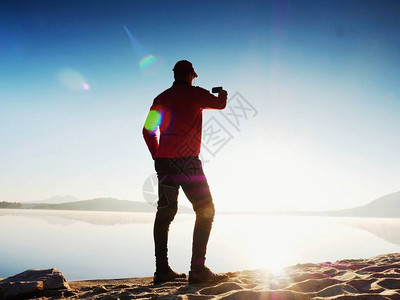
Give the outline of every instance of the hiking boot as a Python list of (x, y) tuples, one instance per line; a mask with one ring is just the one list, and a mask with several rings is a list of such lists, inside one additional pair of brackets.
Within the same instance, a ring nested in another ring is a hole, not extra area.
[(228, 280), (230, 276), (224, 275), (216, 274), (211, 271), (208, 267), (204, 266), (197, 270), (193, 270), (189, 272), (189, 284), (199, 284), (212, 283), (216, 283)]
[(154, 273), (153, 282), (154, 284), (158, 284), (166, 282), (175, 280), (176, 279), (186, 279), (186, 274), (182, 273), (177, 273), (170, 268), (165, 272), (161, 272), (157, 271)]

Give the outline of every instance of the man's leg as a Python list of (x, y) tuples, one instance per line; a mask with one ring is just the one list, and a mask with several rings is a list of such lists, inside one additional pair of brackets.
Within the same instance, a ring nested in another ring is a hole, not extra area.
[(196, 175), (192, 175), (189, 182), (182, 184), (182, 187), (187, 197), (191, 203), (196, 214), (196, 218), (193, 236), (191, 269), (204, 266), (207, 246), (215, 213), (214, 205), (208, 184), (200, 164), (200, 169), (197, 170)]
[(192, 256), (191, 265), (191, 270), (189, 273), (189, 284), (215, 283), (227, 280), (230, 278), (226, 275), (215, 274), (205, 266), (205, 259), (208, 241), (215, 213), (214, 205), (212, 199), (207, 181), (204, 175), (199, 176), (195, 176), (195, 180), (188, 184), (182, 185), (183, 190), (191, 202), (196, 213), (196, 218), (193, 236)]
[(193, 208), (196, 213), (196, 218), (193, 236), (192, 256), (191, 265), (191, 270), (189, 273), (189, 284), (210, 283), (217, 283), (228, 279), (228, 276), (216, 274), (205, 266), (205, 259), (208, 242), (213, 221), (214, 220), (215, 210), (210, 190), (199, 159), (195, 159), (191, 168), (190, 166), (186, 169), (190, 170), (191, 176), (189, 182), (183, 183), (181, 185), (187, 197), (193, 205)]
[(177, 202), (179, 190), (179, 185), (173, 172), (170, 168), (170, 161), (167, 159), (156, 159), (155, 163), (158, 179), (158, 188), (159, 198), (153, 232), (155, 245), (156, 267), (156, 271), (154, 275), (154, 284), (157, 284), (177, 279), (178, 278), (186, 278), (186, 274), (180, 274), (175, 272), (169, 267), (168, 258), (168, 237), (169, 227), (177, 212), (178, 205)]
[(156, 267), (156, 272), (165, 272), (169, 270), (168, 259), (168, 235), (170, 223), (172, 222), (177, 212), (177, 201), (179, 190), (179, 185), (167, 181), (168, 176), (166, 175), (159, 174), (159, 180), (158, 189), (159, 197), (156, 216), (154, 224), (154, 231), (153, 229), (155, 247)]

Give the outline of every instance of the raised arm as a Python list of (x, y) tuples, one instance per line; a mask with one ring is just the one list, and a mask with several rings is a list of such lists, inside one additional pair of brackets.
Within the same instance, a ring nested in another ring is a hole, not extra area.
[(217, 97), (212, 94), (208, 91), (204, 89), (200, 88), (200, 91), (199, 89), (201, 99), (200, 100), (202, 108), (207, 109), (223, 109), (226, 107), (227, 99), (227, 91), (223, 90), (220, 91)]

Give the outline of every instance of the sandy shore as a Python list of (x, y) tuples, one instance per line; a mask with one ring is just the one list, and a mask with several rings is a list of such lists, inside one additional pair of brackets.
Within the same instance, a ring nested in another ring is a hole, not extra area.
[(263, 270), (242, 271), (229, 273), (229, 280), (215, 285), (188, 285), (186, 281), (169, 282), (159, 285), (152, 285), (152, 277), (125, 279), (93, 280), (68, 282), (71, 289), (63, 294), (44, 299), (118, 299), (244, 299), (269, 299), (273, 300), (294, 299), (387, 299), (400, 300), (400, 253), (382, 255), (368, 259), (359, 259), (343, 260), (332, 262), (299, 264), (285, 268), (282, 273), (276, 274)]

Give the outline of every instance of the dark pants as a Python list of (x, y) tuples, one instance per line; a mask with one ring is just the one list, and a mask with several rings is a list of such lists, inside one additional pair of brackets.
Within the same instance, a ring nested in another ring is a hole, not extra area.
[(156, 264), (156, 268), (159, 272), (168, 268), (167, 248), (169, 227), (177, 212), (178, 206), (177, 200), (180, 186), (191, 203), (196, 214), (196, 218), (193, 236), (192, 253), (192, 266), (204, 264), (207, 245), (215, 212), (214, 205), (207, 181), (203, 171), (201, 162), (198, 157), (187, 157), (183, 158), (155, 158), (155, 167), (158, 178), (158, 191), (159, 197), (156, 216), (154, 226), (154, 233)]

